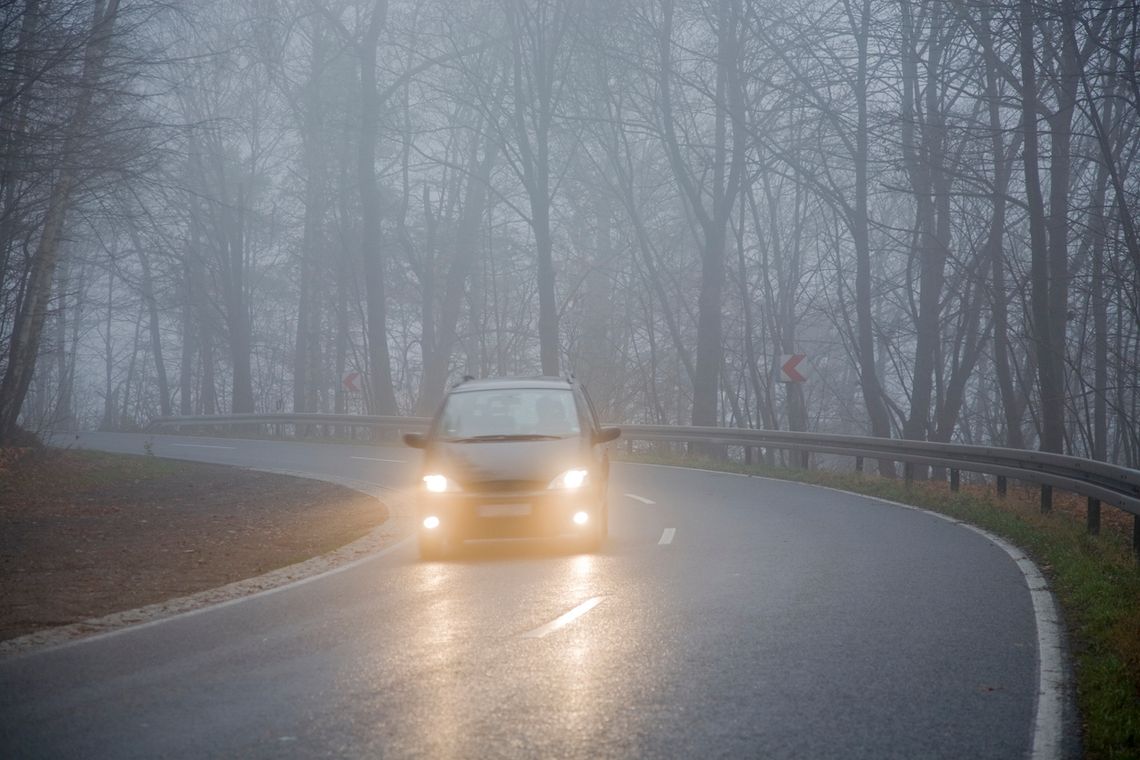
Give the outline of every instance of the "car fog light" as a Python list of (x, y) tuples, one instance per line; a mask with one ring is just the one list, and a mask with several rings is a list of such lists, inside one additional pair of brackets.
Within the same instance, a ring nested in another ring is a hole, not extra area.
[(583, 525), (587, 523), (589, 519), (589, 514), (583, 511), (579, 511), (574, 514), (572, 518), (575, 524), (579, 525)]
[(438, 528), (440, 524), (439, 518), (435, 516), (427, 516), (423, 521), (423, 525), (425, 529), (432, 530)]

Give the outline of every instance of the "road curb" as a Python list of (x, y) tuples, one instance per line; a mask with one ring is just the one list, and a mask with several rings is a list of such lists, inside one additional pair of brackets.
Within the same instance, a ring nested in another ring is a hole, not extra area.
[(0, 642), (0, 658), (8, 658), (56, 648), (187, 615), (299, 584), (371, 559), (394, 548), (411, 533), (413, 512), (409, 499), (402, 492), (371, 482), (294, 470), (243, 467), (245, 469), (322, 481), (340, 485), (376, 498), (388, 508), (388, 518), (364, 536), (333, 551), (250, 578), (161, 602), (32, 633)]

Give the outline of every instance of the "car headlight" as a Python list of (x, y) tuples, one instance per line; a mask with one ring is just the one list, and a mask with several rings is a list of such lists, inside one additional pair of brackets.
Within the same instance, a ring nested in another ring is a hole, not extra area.
[(427, 491), (435, 493), (440, 493), (460, 490), (456, 484), (441, 474), (428, 474), (421, 477)]
[(588, 478), (588, 471), (584, 469), (569, 469), (559, 475), (550, 482), (547, 489), (558, 490), (574, 490), (583, 486), (586, 482)]

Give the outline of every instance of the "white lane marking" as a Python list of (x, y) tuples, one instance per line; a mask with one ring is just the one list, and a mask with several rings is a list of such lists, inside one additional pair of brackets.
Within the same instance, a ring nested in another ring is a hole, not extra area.
[(676, 532), (674, 528), (665, 528), (659, 541), (659, 545), (666, 545), (671, 544)]
[(650, 499), (634, 494), (630, 493), (626, 493), (625, 496), (636, 501), (638, 501), (644, 504), (651, 505), (655, 504), (656, 502)]
[(354, 460), (379, 462), (394, 463), (406, 463), (406, 460), (387, 459), (379, 458), (356, 456), (349, 457)]
[(237, 448), (233, 446), (199, 444), (170, 443), (169, 446), (174, 447), (197, 448), (232, 450)]
[(522, 634), (520, 638), (541, 638), (564, 627), (596, 606), (603, 600), (601, 596), (590, 598), (552, 621), (544, 625)]
[(869, 496), (827, 486), (797, 483), (767, 476), (725, 472), (672, 465), (625, 463), (638, 466), (667, 468), (762, 479), (782, 483), (822, 489), (923, 513), (970, 530), (982, 536), (1003, 550), (1015, 563), (1021, 572), (1029, 590), (1033, 607), (1037, 633), (1038, 663), (1038, 691), (1034, 714), (1033, 739), (1031, 753), (1032, 760), (1054, 760), (1062, 755), (1064, 726), (1062, 719), (1068, 675), (1063, 659), (1063, 638), (1055, 601), (1046, 579), (1034, 562), (1018, 548), (996, 535), (985, 530), (940, 513), (874, 496)]

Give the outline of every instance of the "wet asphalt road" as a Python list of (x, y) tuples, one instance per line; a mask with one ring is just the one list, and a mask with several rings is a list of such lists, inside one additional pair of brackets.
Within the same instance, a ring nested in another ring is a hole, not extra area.
[[(97, 639), (0, 661), (0, 757), (431, 757), (808, 757), (812, 758), (1025, 757), (1030, 753), (1037, 686), (1036, 627), (1026, 580), (1007, 554), (981, 536), (934, 516), (832, 491), (756, 478), (615, 462), (610, 485), (611, 538), (596, 556), (542, 543), (475, 544), (444, 562), (419, 562), (411, 540), (340, 572), (268, 594)], [(412, 466), (408, 449), (153, 436), (155, 454), (248, 466), (316, 472), (399, 487), (408, 484)], [(82, 445), (141, 453), (144, 436), (88, 435)]]

